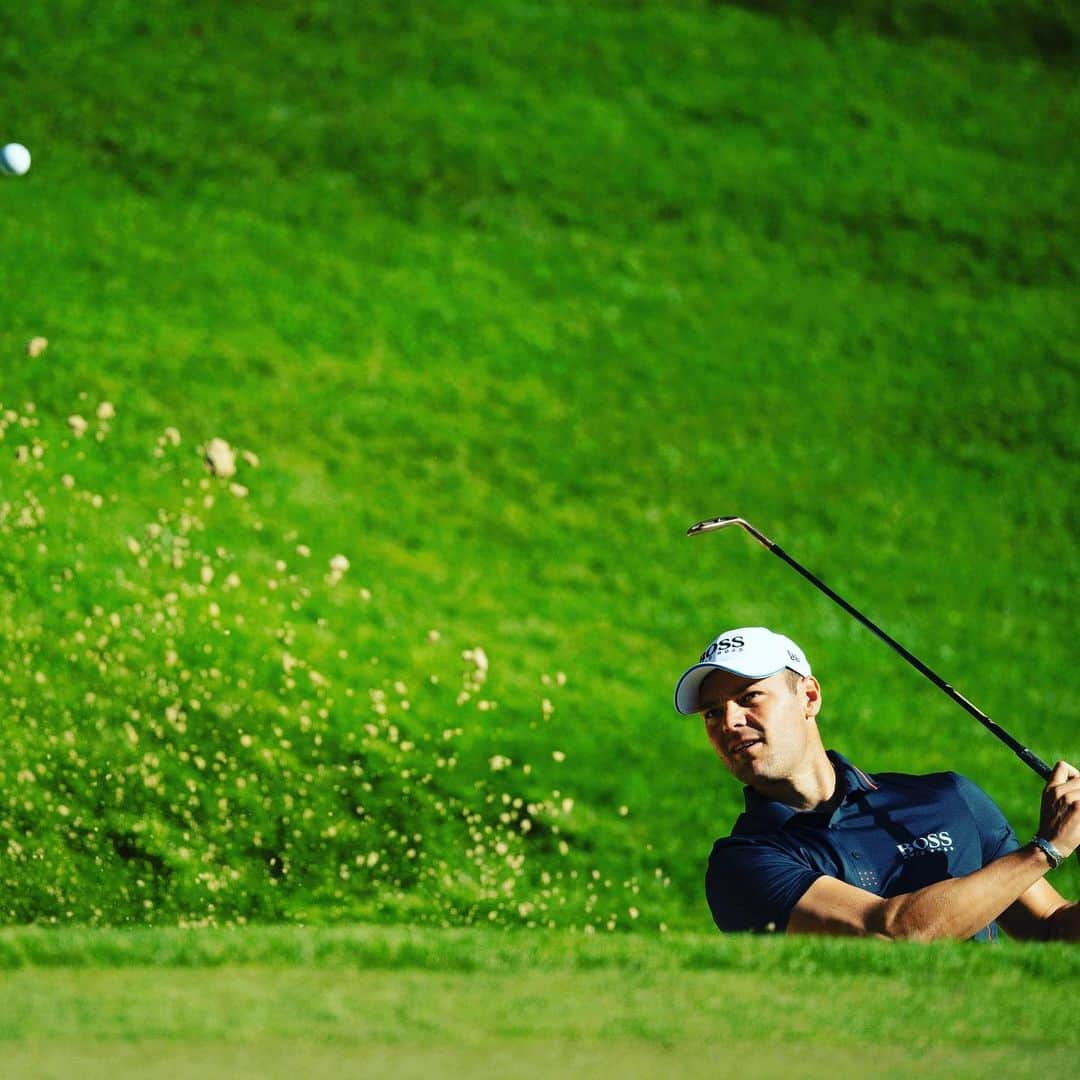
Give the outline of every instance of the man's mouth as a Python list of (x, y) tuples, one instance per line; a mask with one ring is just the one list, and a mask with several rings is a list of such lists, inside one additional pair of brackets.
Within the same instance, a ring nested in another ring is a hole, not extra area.
[(762, 742), (758, 737), (751, 739), (745, 739), (732, 745), (729, 752), (732, 757), (736, 757)]

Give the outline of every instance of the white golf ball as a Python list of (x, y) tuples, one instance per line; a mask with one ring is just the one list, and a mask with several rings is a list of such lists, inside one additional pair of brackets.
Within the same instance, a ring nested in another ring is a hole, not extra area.
[(31, 156), (29, 150), (20, 143), (9, 143), (0, 148), (0, 171), (9, 175), (23, 175), (28, 172), (31, 162)]

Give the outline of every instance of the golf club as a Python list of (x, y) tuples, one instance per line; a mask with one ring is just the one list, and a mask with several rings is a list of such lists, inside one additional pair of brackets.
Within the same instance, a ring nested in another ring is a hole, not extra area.
[(870, 630), (1004, 743), (1026, 764), (1044, 780), (1050, 779), (1052, 768), (1031, 750), (1025, 747), (958, 692), (924, 663), (790, 556), (779, 546), (741, 517), (719, 517), (696, 523), (686, 531), (689, 537), (735, 525), (744, 529), (768, 550), (783, 560), (827, 596)]

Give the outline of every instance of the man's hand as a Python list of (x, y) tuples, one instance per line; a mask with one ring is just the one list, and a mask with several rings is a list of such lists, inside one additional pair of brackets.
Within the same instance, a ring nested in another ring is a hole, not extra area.
[(1080, 845), (1080, 771), (1065, 761), (1059, 761), (1055, 766), (1043, 792), (1039, 831), (1039, 836), (1048, 841), (1064, 857), (1071, 855)]

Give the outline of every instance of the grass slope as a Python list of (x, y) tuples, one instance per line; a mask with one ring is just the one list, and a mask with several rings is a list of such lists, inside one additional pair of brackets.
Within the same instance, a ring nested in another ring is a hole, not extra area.
[[(955, 37), (884, 39), (843, 20), (824, 37), (731, 6), (515, 4), (108, 6), (53, 2), (2, 20), (4, 58), (19, 93), (6, 129), (36, 153), (30, 176), (2, 184), (4, 453), (0, 460), (0, 747), (0, 915), (10, 921), (143, 922), (379, 918), (706, 929), (699, 888), (704, 854), (739, 807), (695, 725), (670, 715), (672, 680), (723, 625), (771, 623), (803, 642), (825, 685), (827, 739), (869, 770), (959, 770), (978, 777), (1024, 833), (1035, 827), (1038, 785), (1004, 750), (778, 562), (734, 535), (689, 544), (680, 532), (698, 517), (745, 514), (1046, 757), (1080, 755), (1069, 671), (1075, 577), (1076, 339), (1075, 81), (1034, 54), (969, 46)], [(198, 448), (215, 436), (254, 453), (231, 480), (204, 476)], [(20, 358), (34, 334), (51, 341), (43, 357)], [(78, 413), (90, 428), (76, 439), (66, 418)]]

